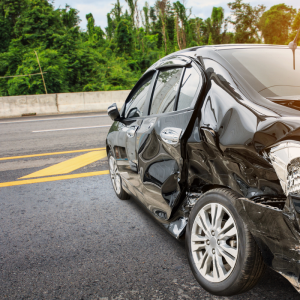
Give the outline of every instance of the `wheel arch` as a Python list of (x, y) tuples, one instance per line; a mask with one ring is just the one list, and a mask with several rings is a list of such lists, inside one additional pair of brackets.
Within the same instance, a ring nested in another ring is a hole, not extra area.
[(210, 184), (203, 186), (202, 191), (202, 193), (205, 193), (211, 190), (219, 188), (224, 188), (234, 191), (233, 189), (227, 186), (216, 184)]
[(219, 188), (222, 188), (230, 190), (238, 194), (242, 197), (243, 197), (243, 193), (242, 195), (241, 191), (234, 190), (232, 187), (224, 185), (218, 184), (199, 184), (199, 182), (194, 182), (189, 188), (190, 192), (193, 193), (198, 193), (203, 194), (211, 190)]

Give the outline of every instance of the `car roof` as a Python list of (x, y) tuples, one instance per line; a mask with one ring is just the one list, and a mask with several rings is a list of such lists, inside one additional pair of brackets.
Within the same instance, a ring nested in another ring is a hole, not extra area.
[(197, 46), (190, 48), (185, 49), (174, 52), (162, 58), (152, 65), (144, 74), (148, 73), (149, 71), (153, 70), (162, 64), (167, 60), (171, 59), (175, 56), (181, 55), (188, 56), (194, 59), (196, 55), (196, 51), (199, 55), (199, 52), (205, 52), (205, 54), (218, 52), (223, 58), (221, 51), (224, 50), (247, 49), (260, 49), (264, 48), (277, 49), (289, 49), (287, 45), (282, 45), (262, 44), (221, 44), (217, 45), (209, 45)]
[(174, 54), (180, 52), (180, 53), (184, 52), (188, 52), (197, 50), (203, 48), (209, 49), (217, 51), (222, 50), (238, 49), (247, 48), (274, 48), (289, 49), (287, 45), (282, 45), (264, 44), (221, 44), (217, 45), (207, 45), (194, 47), (182, 50), (174, 53)]
[(289, 117), (294, 116), (299, 117), (300, 113), (299, 111), (295, 111), (289, 108), (282, 106), (271, 101), (265, 98), (259, 94), (243, 79), (239, 73), (226, 59), (222, 53), (223, 50), (248, 49), (288, 49), (290, 50), (288, 46), (284, 45), (255, 44), (226, 44), (224, 45), (216, 45), (198, 46), (178, 51), (170, 54), (159, 60), (150, 67), (144, 74), (145, 76), (148, 72), (157, 70), (159, 66), (163, 65), (167, 61), (178, 56), (186, 56), (192, 58), (192, 61), (197, 62), (203, 67), (206, 68), (201, 61), (200, 57), (204, 59), (211, 59), (216, 61), (228, 70), (234, 76), (239, 79), (239, 83), (240, 85), (247, 95), (248, 101), (254, 103), (249, 106), (255, 105), (259, 105), (259, 109), (265, 108), (270, 109), (269, 113), (276, 114), (276, 116)]

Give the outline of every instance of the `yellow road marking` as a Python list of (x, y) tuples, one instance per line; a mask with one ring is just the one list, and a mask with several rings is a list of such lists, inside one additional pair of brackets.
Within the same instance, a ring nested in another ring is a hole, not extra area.
[(84, 127), (70, 128), (54, 129), (46, 130), (32, 131), (32, 133), (36, 133), (49, 132), (59, 131), (76, 130), (85, 129), (102, 128), (111, 127), (111, 125), (101, 125), (97, 126), (92, 126)]
[(26, 155), (22, 156), (6, 157), (0, 158), (0, 161), (5, 160), (17, 159), (26, 158), (36, 157), (43, 156), (59, 155), (62, 154), (76, 153), (85, 152), (94, 151), (103, 150), (107, 148), (95, 148), (93, 149), (85, 149), (81, 150), (65, 151), (61, 152), (47, 153), (42, 154)]
[(103, 171), (101, 171), (85, 173), (76, 174), (59, 176), (53, 177), (40, 178), (36, 179), (26, 180), (10, 182), (0, 183), (0, 188), (3, 187), (15, 186), (20, 185), (25, 185), (29, 184), (46, 182), (57, 181), (70, 179), (74, 179), (79, 178), (96, 176), (101, 175), (105, 175), (109, 174), (109, 171), (107, 170)]
[(43, 177), (63, 174), (67, 174), (85, 166), (101, 159), (102, 159), (107, 156), (105, 149), (100, 151), (95, 151), (84, 154), (65, 161), (30, 174), (20, 178), (19, 179), (33, 178), (38, 177)]

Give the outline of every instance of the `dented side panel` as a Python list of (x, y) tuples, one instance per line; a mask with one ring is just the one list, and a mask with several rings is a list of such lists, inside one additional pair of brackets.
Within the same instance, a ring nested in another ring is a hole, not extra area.
[(189, 123), (193, 111), (183, 111), (168, 115), (163, 117), (161, 116), (145, 118), (142, 125), (136, 132), (137, 136), (136, 150), (138, 163), (138, 169), (140, 186), (140, 190), (143, 196), (143, 202), (159, 221), (164, 222), (170, 218), (174, 208), (178, 202), (182, 192), (184, 190), (181, 184), (181, 178), (183, 163), (181, 146), (180, 142), (174, 144), (170, 144), (163, 140), (160, 133), (166, 128), (180, 129), (184, 133)]
[(255, 141), (255, 133), (260, 123), (266, 120), (267, 116), (258, 113), (251, 108), (247, 107), (244, 100), (245, 96), (241, 91), (229, 72), (218, 63), (212, 60), (204, 59), (207, 72), (211, 82), (211, 86), (204, 100), (199, 112), (199, 117), (195, 123), (194, 130), (198, 130), (198, 142), (193, 133), (188, 141), (187, 148), (189, 160), (189, 184), (199, 185), (199, 183), (229, 187), (244, 196), (249, 198), (261, 195), (279, 195), (283, 193), (280, 183), (273, 167), (269, 160), (264, 157), (260, 152), (262, 146)]
[(257, 204), (244, 198), (240, 198), (234, 205), (250, 231), (254, 237), (260, 249), (265, 262), (267, 265), (283, 275), (293, 284), (298, 291), (300, 291), (300, 285), (298, 279), (300, 275), (300, 237), (299, 232), (295, 226), (294, 220), (295, 222), (294, 214), (287, 211), (286, 207), (284, 212), (275, 208)]

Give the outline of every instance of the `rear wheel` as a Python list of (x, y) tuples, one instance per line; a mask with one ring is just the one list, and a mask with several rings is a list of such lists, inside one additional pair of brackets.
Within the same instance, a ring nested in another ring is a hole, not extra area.
[(111, 179), (114, 190), (119, 199), (124, 200), (128, 200), (130, 197), (123, 188), (122, 185), (122, 179), (118, 171), (116, 161), (111, 151), (110, 151), (108, 155), (109, 169)]
[(245, 292), (254, 287), (264, 271), (264, 263), (259, 250), (251, 234), (245, 224), (232, 204), (239, 197), (235, 193), (227, 189), (214, 189), (204, 194), (198, 201), (191, 212), (186, 233), (186, 245), (190, 265), (195, 277), (202, 287), (206, 289), (210, 293), (221, 296), (230, 296)]

